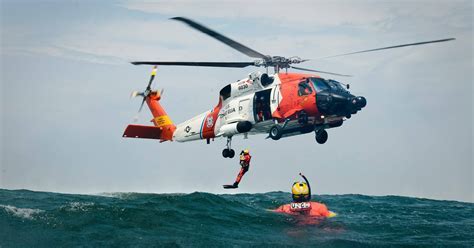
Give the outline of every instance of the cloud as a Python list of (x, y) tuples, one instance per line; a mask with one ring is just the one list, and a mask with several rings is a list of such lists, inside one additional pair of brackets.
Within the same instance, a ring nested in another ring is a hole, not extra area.
[(230, 1), (226, 2), (204, 1), (198, 3), (187, 1), (161, 2), (156, 3), (137, 1), (129, 1), (119, 5), (125, 8), (148, 13), (157, 13), (168, 17), (179, 16), (187, 16), (197, 18), (214, 18), (237, 19), (243, 20), (247, 18), (265, 20), (276, 25), (288, 25), (297, 24), (305, 26), (309, 24), (313, 25), (316, 24), (323, 27), (342, 25), (346, 24), (359, 25), (364, 25), (382, 21), (387, 19), (388, 13), (386, 8), (377, 6), (377, 4), (372, 5), (371, 9), (378, 8), (371, 15), (361, 14), (362, 10), (367, 11), (367, 5), (356, 3), (349, 1), (328, 2), (306, 1), (296, 1), (291, 4), (283, 1)]
[(54, 45), (49, 46), (25, 47), (6, 47), (4, 51), (3, 51), (5, 55), (44, 55), (63, 58), (65, 59), (76, 60), (98, 64), (103, 64), (114, 65), (123, 64), (128, 61), (116, 56), (110, 56), (103, 54), (99, 54), (89, 50), (82, 50), (77, 47), (60, 46)]
[(427, 24), (435, 19), (446, 22), (454, 17), (455, 21), (449, 25), (464, 27), (472, 26), (466, 20), (469, 16), (469, 7), (459, 15), (461, 6), (473, 6), (471, 1), (411, 1), (401, 2), (360, 1), (356, 2), (347, 0), (327, 1), (294, 1), (290, 4), (286, 1), (229, 1), (225, 2), (219, 1), (202, 1), (198, 3), (190, 1), (182, 1), (148, 2), (131, 0), (118, 5), (127, 9), (147, 13), (164, 15), (165, 17), (182, 16), (209, 19), (233, 19), (244, 20), (249, 19), (253, 22), (262, 20), (275, 26), (281, 26), (305, 29), (328, 28), (347, 25), (374, 30), (388, 30), (394, 27), (400, 17), (410, 17), (410, 19), (426, 20)]
[[(41, 54), (96, 63), (119, 64), (135, 60), (166, 60), (243, 61), (254, 60), (178, 22), (168, 20), (167, 17), (178, 15), (189, 16), (218, 31), (263, 53), (274, 55), (297, 56), (310, 59), (343, 52), (417, 41), (421, 29), (426, 39), (441, 38), (439, 30), (446, 30), (450, 27), (472, 27), (465, 14), (450, 16), (460, 6), (444, 3), (440, 3), (444, 8), (426, 7), (421, 11), (413, 12), (423, 3), (395, 4), (389, 3), (344, 1), (324, 2), (298, 1), (292, 4), (280, 2), (259, 2), (255, 3), (229, 2), (220, 3), (209, 1), (194, 3), (187, 1), (154, 3), (139, 1), (128, 1), (118, 5), (128, 10), (153, 14), (153, 17), (144, 19), (128, 17), (100, 22), (88, 21), (89, 25), (75, 25), (65, 23), (68, 31), (39, 42), (24, 42), (36, 39), (32, 33), (20, 28), (10, 27), (4, 32), (13, 35), (4, 42), (2, 53), (16, 52)], [(344, 58), (342, 63), (349, 63), (360, 68), (361, 60), (350, 58)], [(430, 26), (435, 18), (441, 25), (438, 29), (434, 29)], [(409, 19), (411, 23), (400, 24), (405, 19)], [(414, 25), (417, 30), (410, 30)]]

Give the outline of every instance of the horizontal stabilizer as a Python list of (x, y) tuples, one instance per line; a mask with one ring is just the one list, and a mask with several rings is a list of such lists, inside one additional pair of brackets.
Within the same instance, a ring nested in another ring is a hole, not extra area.
[(123, 137), (129, 138), (133, 138), (154, 139), (160, 139), (160, 137), (162, 133), (162, 129), (157, 127), (152, 126), (136, 125), (128, 125), (124, 132)]

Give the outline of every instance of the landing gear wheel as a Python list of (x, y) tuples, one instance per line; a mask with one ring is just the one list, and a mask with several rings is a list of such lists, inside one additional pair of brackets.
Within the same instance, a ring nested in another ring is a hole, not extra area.
[(230, 154), (230, 150), (229, 149), (225, 149), (222, 151), (222, 155), (224, 158), (228, 158)]
[(227, 149), (227, 148), (222, 151), (222, 156), (225, 158), (233, 158), (235, 155), (235, 151), (232, 149)]
[(316, 132), (316, 139), (317, 143), (322, 144), (323, 144), (327, 141), (328, 137), (328, 134), (326, 130), (322, 129)]
[(271, 139), (272, 138), (274, 140), (279, 140), (281, 138), (282, 134), (282, 128), (280, 126), (276, 125), (274, 126), (270, 129), (269, 135)]
[(222, 156), (225, 158), (233, 158), (235, 156), (235, 152), (231, 147), (232, 136), (228, 137), (227, 138), (226, 148), (222, 151)]

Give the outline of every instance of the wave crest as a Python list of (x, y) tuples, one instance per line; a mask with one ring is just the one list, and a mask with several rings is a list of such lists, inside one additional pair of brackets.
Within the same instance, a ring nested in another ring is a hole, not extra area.
[(44, 210), (36, 209), (25, 208), (21, 208), (9, 205), (0, 205), (0, 208), (4, 209), (7, 213), (13, 216), (25, 219), (33, 220), (35, 217), (35, 216), (44, 212)]
[(88, 211), (91, 207), (95, 205), (93, 202), (71, 202), (66, 205), (60, 208), (67, 211), (77, 212), (80, 211), (84, 212)]

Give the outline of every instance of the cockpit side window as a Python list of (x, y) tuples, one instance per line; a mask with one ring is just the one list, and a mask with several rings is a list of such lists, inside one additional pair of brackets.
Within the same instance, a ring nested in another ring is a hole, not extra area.
[(220, 93), (220, 97), (221, 96), (223, 101), (224, 101), (230, 97), (231, 95), (231, 86), (230, 84), (221, 89)]
[(298, 84), (298, 95), (301, 96), (308, 95), (312, 94), (313, 91), (310, 85), (309, 84), (309, 80), (307, 79)]
[(311, 78), (311, 80), (317, 92), (323, 91), (325, 90), (329, 90), (330, 88), (327, 83), (326, 83), (324, 79), (320, 78)]

